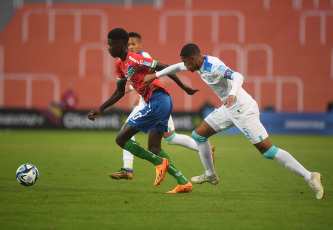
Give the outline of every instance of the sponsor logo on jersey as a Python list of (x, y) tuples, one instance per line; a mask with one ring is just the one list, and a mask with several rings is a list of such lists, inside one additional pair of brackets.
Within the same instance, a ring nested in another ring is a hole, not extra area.
[(137, 60), (131, 56), (129, 56), (129, 59), (135, 63), (140, 64), (138, 65), (142, 65), (143, 64), (143, 60)]

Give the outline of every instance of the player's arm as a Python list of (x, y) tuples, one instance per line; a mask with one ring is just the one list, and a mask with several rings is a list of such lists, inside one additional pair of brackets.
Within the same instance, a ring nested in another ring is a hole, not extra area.
[[(174, 70), (172, 67), (170, 72), (169, 74), (166, 70), (166, 75), (171, 79), (181, 88), (189, 95), (193, 95), (194, 94), (198, 91), (199, 91), (198, 89), (194, 89), (184, 84), (179, 78), (175, 73), (177, 72), (179, 72), (180, 69)], [(169, 67), (167, 64), (160, 63), (158, 62), (156, 66), (157, 67), (156, 70), (163, 70)], [(176, 72), (174, 73), (171, 72)]]
[(226, 71), (224, 74), (224, 77), (229, 79), (232, 80), (232, 84), (231, 85), (232, 87), (229, 93), (229, 95), (226, 101), (224, 102), (227, 106), (228, 107), (232, 106), (235, 100), (235, 98), (238, 92), (242, 86), (244, 79), (244, 78), (240, 73), (232, 71), (233, 70), (229, 69), (230, 72)]
[(144, 79), (145, 86), (150, 84), (157, 78), (163, 77), (163, 76), (175, 74), (182, 71), (186, 71), (187, 69), (184, 64), (183, 62), (179, 63), (169, 66), (165, 64), (159, 62), (158, 61), (155, 69), (160, 72), (158, 72), (150, 75), (146, 75)]
[(98, 108), (94, 110), (91, 110), (88, 114), (88, 118), (91, 120), (93, 120), (99, 116), (103, 111), (111, 106), (121, 99), (125, 94), (125, 89), (126, 81), (119, 81), (121, 82), (117, 82), (117, 87), (115, 91), (112, 96), (108, 99)]

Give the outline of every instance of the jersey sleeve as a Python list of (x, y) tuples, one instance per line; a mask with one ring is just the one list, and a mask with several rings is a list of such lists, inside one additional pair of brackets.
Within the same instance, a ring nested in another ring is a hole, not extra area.
[(120, 65), (121, 61), (119, 59), (116, 63), (116, 67), (115, 65), (117, 76), (117, 82), (126, 82), (127, 80), (127, 78), (126, 78), (121, 70)]
[(148, 54), (150, 53), (144, 52), (142, 52), (142, 55), (147, 58), (153, 58)]
[(154, 60), (150, 58), (147, 58), (141, 55), (138, 55), (134, 57), (130, 56), (129, 55), (129, 59), (130, 61), (132, 66), (137, 70), (145, 70), (151, 72), (155, 72), (156, 64), (157, 66), (157, 61)]
[(242, 86), (244, 78), (241, 74), (232, 70), (228, 67), (222, 64), (219, 64), (214, 72), (215, 73), (215, 77), (222, 76), (227, 79), (232, 80), (231, 87), (231, 91), (230, 89), (229, 95), (237, 95), (237, 94), (239, 90)]
[(185, 66), (183, 62), (179, 63), (178, 63), (170, 66), (156, 73), (156, 76), (157, 78), (172, 74), (176, 74), (175, 73), (188, 70)]
[(227, 79), (232, 80), (232, 74), (235, 72), (228, 67), (222, 64), (219, 65), (218, 65), (215, 71), (214, 71), (216, 76), (217, 75), (222, 76), (222, 77)]

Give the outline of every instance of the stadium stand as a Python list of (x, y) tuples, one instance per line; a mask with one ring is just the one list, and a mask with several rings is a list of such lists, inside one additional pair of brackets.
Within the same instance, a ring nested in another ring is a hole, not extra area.
[[(218, 56), (231, 68), (244, 74), (245, 78), (244, 88), (256, 99), (261, 108), (271, 104), (277, 111), (312, 112), (324, 112), (329, 101), (333, 99), (333, 33), (333, 4), (331, 0), (254, 0), (248, 1), (236, 0), (232, 1), (222, 0), (146, 0), (136, 1), (120, 0), (112, 1), (72, 0), (68, 1), (54, 0), (25, 0), (11, 1), (5, 0), (0, 3), (0, 30), (0, 108), (37, 108), (46, 107), (55, 100), (59, 100), (58, 95), (62, 93), (68, 84), (72, 84), (80, 99), (79, 109), (88, 109), (96, 107), (112, 93), (116, 85), (116, 78), (114, 70), (114, 61), (107, 53), (106, 35), (109, 30), (116, 27), (122, 27), (129, 31), (136, 31), (142, 35), (145, 49), (155, 59), (161, 62), (172, 64), (180, 61), (179, 54), (181, 47), (188, 42), (198, 43), (203, 53)], [(163, 79), (174, 99), (174, 111), (198, 111), (207, 101), (217, 107), (221, 102), (210, 94), (208, 87), (202, 85), (201, 81), (196, 74), (180, 73), (184, 81), (195, 88), (200, 88), (200, 93), (192, 97), (187, 96), (168, 79)], [(124, 109), (129, 110), (134, 96), (128, 95), (116, 106)]]

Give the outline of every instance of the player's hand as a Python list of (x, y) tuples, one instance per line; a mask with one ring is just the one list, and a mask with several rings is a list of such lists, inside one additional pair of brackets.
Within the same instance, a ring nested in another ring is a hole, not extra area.
[(147, 86), (151, 84), (157, 77), (156, 78), (156, 74), (152, 74), (150, 75), (146, 75), (144, 79), (144, 84)]
[(192, 95), (199, 91), (198, 89), (194, 89), (188, 86), (185, 86), (184, 90), (185, 90), (188, 95)]
[(96, 119), (94, 118), (96, 118), (100, 115), (102, 111), (99, 109), (94, 109), (96, 110), (91, 110), (88, 114), (88, 119), (89, 119), (93, 121)]
[(224, 103), (227, 107), (228, 108), (233, 105), (233, 104), (235, 100), (235, 95), (229, 95), (227, 99)]

